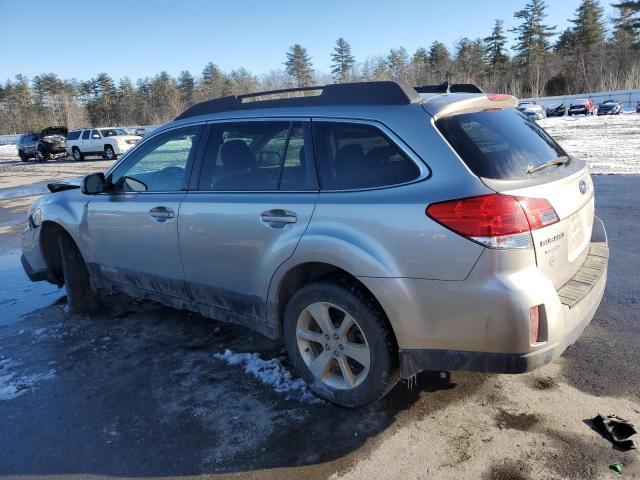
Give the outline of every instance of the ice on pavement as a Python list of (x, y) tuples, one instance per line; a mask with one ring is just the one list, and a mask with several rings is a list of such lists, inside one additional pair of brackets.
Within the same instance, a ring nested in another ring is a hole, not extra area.
[(640, 174), (640, 114), (632, 113), (625, 113), (620, 115), (604, 116), (567, 116), (542, 119), (537, 122), (569, 153), (587, 162), (591, 173), (596, 174)]
[(41, 381), (53, 379), (56, 373), (55, 370), (51, 369), (43, 373), (25, 373), (21, 374), (14, 371), (23, 365), (22, 363), (9, 359), (0, 359), (0, 401), (11, 400), (27, 392), (35, 386), (35, 384)]
[(13, 251), (6, 254), (0, 255), (0, 312), (0, 326), (12, 324), (20, 321), (22, 316), (43, 307), (53, 304), (64, 294), (64, 290), (46, 282), (31, 282), (26, 275), (21, 265), (19, 252)]
[(311, 392), (302, 379), (294, 379), (289, 371), (281, 365), (277, 359), (265, 360), (255, 353), (237, 353), (227, 348), (224, 353), (215, 353), (214, 357), (231, 365), (243, 367), (244, 371), (256, 377), (261, 383), (273, 387), (276, 392), (283, 393), (287, 393), (287, 399), (296, 399), (315, 403), (322, 401)]
[(0, 145), (0, 157), (16, 157), (18, 156), (18, 152), (16, 146), (17, 145)]

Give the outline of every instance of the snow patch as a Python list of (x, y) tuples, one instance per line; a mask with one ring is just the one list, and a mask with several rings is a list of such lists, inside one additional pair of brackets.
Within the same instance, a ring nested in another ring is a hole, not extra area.
[(0, 145), (0, 157), (17, 157), (18, 153), (17, 148), (15, 144), (11, 145)]
[(44, 373), (30, 373), (20, 374), (13, 371), (23, 363), (8, 359), (0, 360), (0, 401), (12, 400), (22, 395), (34, 387), (36, 383), (46, 380), (50, 380), (54, 378), (56, 374), (56, 370), (52, 369)]
[(274, 390), (279, 393), (287, 393), (286, 399), (295, 399), (315, 403), (319, 403), (323, 401), (313, 394), (302, 379), (294, 379), (291, 374), (277, 359), (265, 360), (261, 358), (258, 353), (237, 353), (227, 348), (224, 353), (218, 353), (214, 354), (215, 358), (222, 360), (233, 366), (242, 366), (245, 372), (250, 374), (257, 378), (261, 383), (274, 387)]

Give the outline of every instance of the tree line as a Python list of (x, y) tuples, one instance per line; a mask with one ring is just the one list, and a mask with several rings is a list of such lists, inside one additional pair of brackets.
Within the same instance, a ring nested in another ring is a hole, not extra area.
[(17, 133), (38, 129), (50, 125), (65, 125), (71, 128), (88, 126), (160, 124), (171, 120), (189, 106), (200, 101), (230, 95), (331, 83), (400, 79), (414, 85), (439, 83), (445, 80), (458, 83), (476, 83), (486, 91), (510, 93), (518, 97), (527, 97), (634, 88), (640, 88), (640, 0), (632, 0), (614, 4), (616, 16), (607, 19), (599, 0), (581, 0), (567, 29), (561, 31), (545, 22), (548, 7), (544, 0), (530, 0), (513, 15), (519, 22), (510, 32), (515, 36), (514, 44), (509, 48), (503, 19), (496, 19), (487, 37), (471, 39), (464, 37), (456, 42), (452, 51), (443, 43), (437, 40), (411, 54), (403, 47), (391, 48), (387, 54), (357, 60), (352, 53), (350, 44), (343, 38), (337, 39), (331, 57), (331, 74), (314, 71), (311, 54), (301, 45), (295, 43), (286, 53), (282, 68), (258, 76), (243, 67), (226, 73), (210, 61), (197, 76), (185, 69), (175, 78), (166, 72), (133, 81), (125, 76), (116, 82), (107, 72), (88, 80), (62, 79), (50, 72), (30, 79), (20, 74), (0, 85), (0, 134)]

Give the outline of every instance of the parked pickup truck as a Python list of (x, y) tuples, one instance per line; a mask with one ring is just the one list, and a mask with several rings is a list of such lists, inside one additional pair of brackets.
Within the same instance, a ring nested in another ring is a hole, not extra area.
[(140, 140), (140, 136), (130, 135), (123, 128), (95, 128), (93, 129), (81, 129), (72, 131), (68, 133), (66, 147), (68, 154), (73, 156), (76, 161), (82, 161), (85, 156), (101, 156), (108, 160), (114, 160), (120, 155), (124, 154), (130, 149)]

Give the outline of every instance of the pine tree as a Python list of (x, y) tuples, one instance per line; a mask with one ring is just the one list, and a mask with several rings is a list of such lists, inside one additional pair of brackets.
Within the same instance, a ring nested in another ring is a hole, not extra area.
[(484, 37), (486, 63), (488, 64), (492, 78), (501, 73), (508, 60), (508, 57), (505, 52), (505, 47), (507, 38), (504, 34), (504, 21), (496, 19), (494, 25), (491, 35), (485, 38)]
[(429, 55), (426, 49), (421, 47), (416, 50), (411, 59), (411, 64), (413, 72), (414, 80), (414, 85), (423, 85), (428, 83), (429, 77)]
[(550, 52), (550, 45), (549, 38), (556, 34), (555, 26), (551, 27), (544, 23), (547, 6), (544, 0), (530, 0), (523, 9), (515, 12), (514, 17), (523, 21), (510, 32), (516, 33), (516, 43), (512, 48), (518, 52), (515, 59), (524, 71), (527, 82), (528, 92), (533, 96), (538, 96), (542, 93), (546, 73), (545, 62)]
[(187, 70), (182, 70), (179, 75), (177, 82), (179, 93), (180, 91), (181, 99), (185, 106), (188, 106), (192, 104), (194, 100), (195, 80), (192, 74)]
[(603, 9), (596, 0), (583, 0), (575, 12), (575, 18), (570, 20), (574, 24), (573, 31), (575, 42), (575, 54), (579, 69), (582, 74), (583, 82), (583, 87), (590, 91), (593, 89), (592, 71), (594, 70), (594, 59), (592, 55), (595, 48), (603, 44), (605, 30), (604, 26)]
[(353, 75), (352, 74), (353, 67), (355, 63), (355, 59), (351, 52), (351, 46), (344, 38), (340, 37), (336, 42), (334, 49), (334, 53), (331, 54), (332, 64), (331, 72), (336, 83), (344, 83), (352, 80)]
[(399, 79), (405, 79), (408, 65), (408, 53), (404, 47), (400, 47), (397, 49), (391, 49), (386, 59), (386, 63), (390, 71), (393, 76)]
[(255, 92), (259, 89), (259, 82), (258, 78), (246, 69), (242, 67), (232, 71), (230, 75), (230, 79), (233, 84), (234, 94), (239, 95)]
[(429, 48), (429, 62), (434, 76), (437, 82), (448, 80), (450, 73), (450, 67), (451, 61), (449, 52), (444, 43), (435, 40)]
[(293, 77), (298, 87), (304, 87), (312, 85), (312, 74), (313, 72), (311, 58), (308, 54), (306, 49), (299, 44), (294, 44), (286, 54), (287, 59), (285, 63), (286, 71), (291, 77)]

